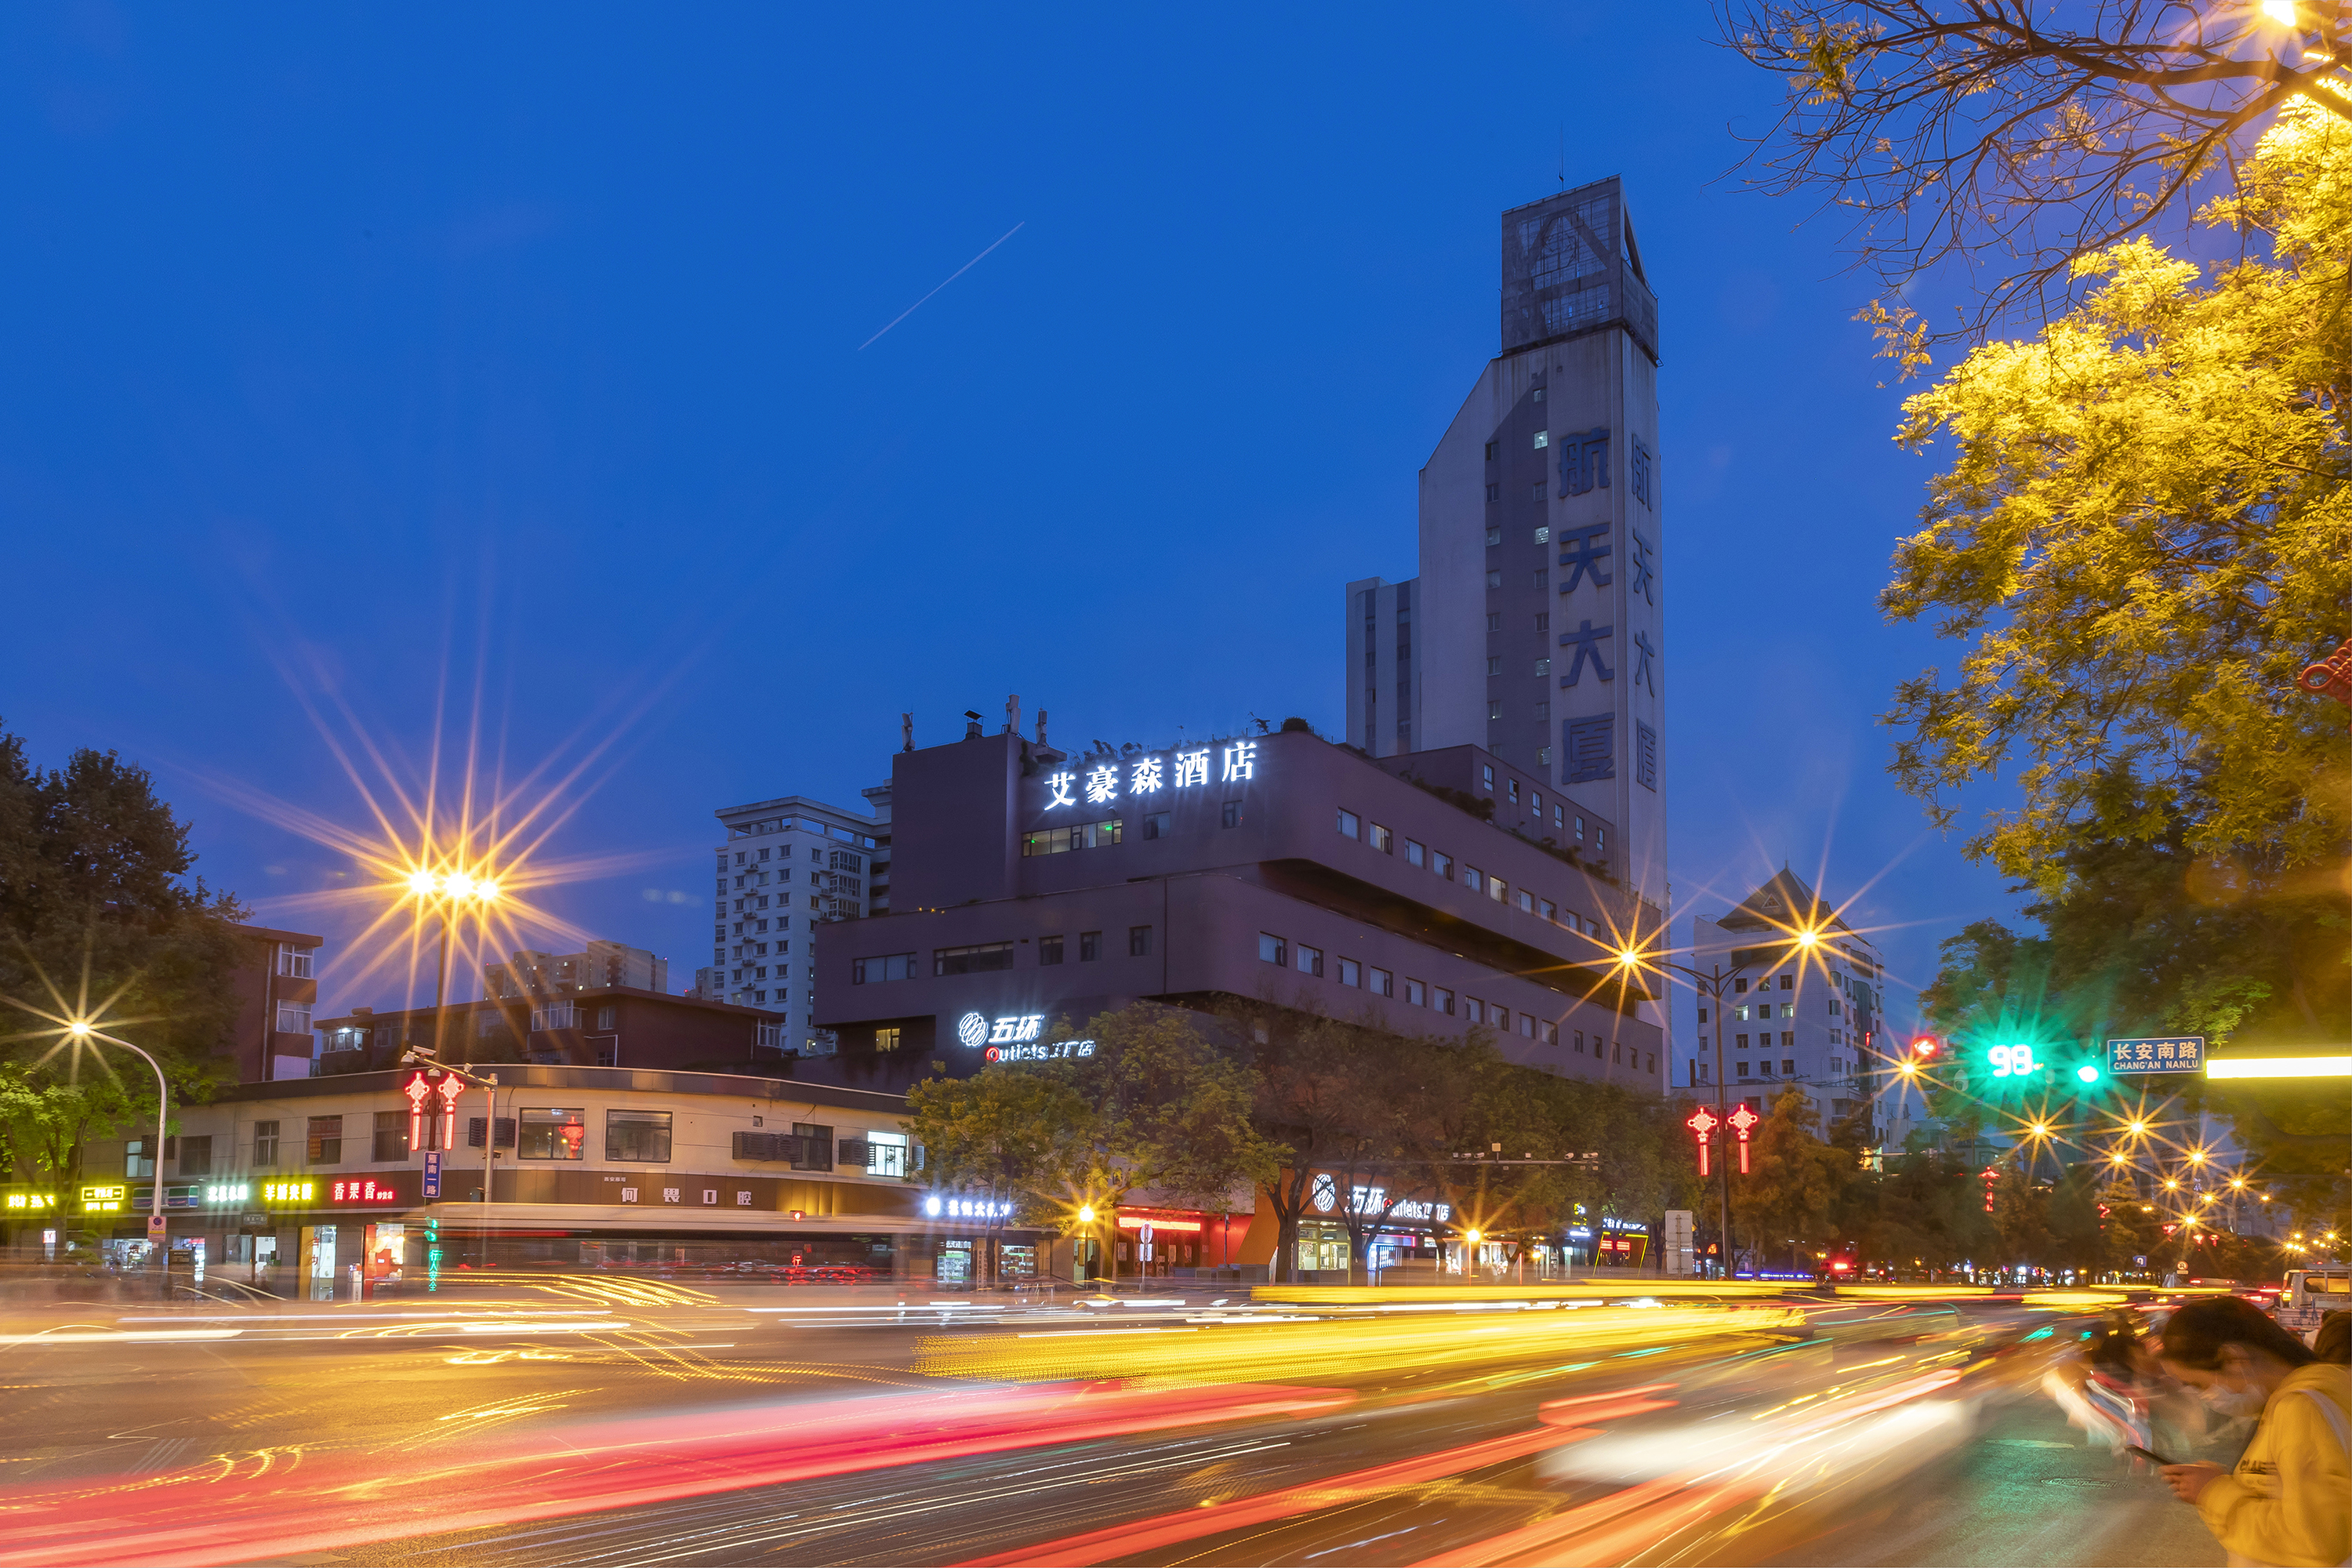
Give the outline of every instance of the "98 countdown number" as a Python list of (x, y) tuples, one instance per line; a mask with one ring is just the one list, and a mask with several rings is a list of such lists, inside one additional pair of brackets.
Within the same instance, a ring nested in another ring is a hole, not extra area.
[(2034, 1060), (2033, 1048), (2030, 1044), (1993, 1046), (1987, 1054), (1995, 1078), (2021, 1077), (2034, 1072), (2040, 1065)]

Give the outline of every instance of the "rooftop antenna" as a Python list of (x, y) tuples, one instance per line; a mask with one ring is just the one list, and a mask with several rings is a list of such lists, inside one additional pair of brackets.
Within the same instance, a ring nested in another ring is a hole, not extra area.
[(1565, 145), (1564, 119), (1559, 123), (1559, 183), (1564, 191), (1565, 185)]

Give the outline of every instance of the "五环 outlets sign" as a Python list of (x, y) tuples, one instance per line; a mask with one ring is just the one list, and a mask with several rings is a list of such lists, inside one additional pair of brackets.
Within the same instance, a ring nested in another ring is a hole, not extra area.
[(959, 1043), (968, 1048), (983, 1049), (988, 1062), (1028, 1062), (1091, 1057), (1095, 1052), (1095, 1040), (1042, 1041), (1045, 1015), (1023, 1014), (992, 1016), (970, 1010), (958, 1018), (955, 1032)]

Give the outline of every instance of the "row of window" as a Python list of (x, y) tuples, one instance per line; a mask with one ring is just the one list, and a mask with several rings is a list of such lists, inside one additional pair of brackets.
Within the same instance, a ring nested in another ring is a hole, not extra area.
[[(1515, 1028), (1520, 1037), (1556, 1047), (1561, 1043), (1559, 1025), (1524, 1011), (1515, 1014), (1503, 1005), (1430, 985), (1410, 976), (1403, 978), (1404, 1002), (1509, 1033)], [(1387, 998), (1397, 994), (1392, 972), (1344, 958), (1336, 959), (1328, 977), (1324, 950), (1303, 943), (1293, 944), (1284, 936), (1261, 931), (1257, 942), (1260, 961), (1317, 978), (1331, 977), (1342, 985), (1362, 988)], [(1643, 1053), (1620, 1042), (1612, 1044), (1597, 1032), (1590, 1037), (1590, 1051), (1598, 1058), (1604, 1045), (1610, 1045), (1612, 1064), (1641, 1067)], [(1583, 1030), (1572, 1030), (1572, 1048), (1579, 1054), (1585, 1054), (1589, 1044)], [(1655, 1071), (1655, 1053), (1651, 1052), (1646, 1071)]]
[[(1523, 888), (1515, 894), (1517, 908), (1551, 923), (1588, 934), (1600, 935), (1599, 924), (1572, 911), (1563, 911), (1550, 900), (1538, 898)], [(1340, 807), (1336, 814), (1336, 828), (1341, 836), (1365, 842), (1376, 851), (1394, 855), (1396, 839), (1390, 829), (1377, 823), (1366, 824), (1352, 812)], [(1465, 863), (1460, 868), (1460, 883), (1472, 892), (1483, 892), (1493, 901), (1510, 905), (1515, 898), (1507, 880)], [(1449, 881), (1457, 879), (1454, 859), (1444, 851), (1432, 851), (1419, 842), (1406, 837), (1403, 841), (1406, 863), (1425, 868)]]
[[(499, 1147), (511, 1147), (523, 1161), (575, 1162), (584, 1160), (588, 1112), (579, 1108), (524, 1108), (513, 1119), (499, 1117), (496, 1135)], [(606, 1112), (604, 1156), (608, 1163), (667, 1164), (673, 1157), (673, 1112), (614, 1109)], [(376, 1163), (401, 1163), (415, 1153), (440, 1148), (441, 1117), (423, 1117), (424, 1142), (413, 1150), (409, 1142), (410, 1114), (406, 1110), (373, 1112), (371, 1159)], [(330, 1167), (343, 1163), (344, 1115), (308, 1117), (304, 1163)], [(902, 1175), (908, 1140), (901, 1134), (873, 1132), (859, 1140), (863, 1163), (868, 1174)], [(166, 1159), (176, 1156), (179, 1175), (197, 1178), (214, 1173), (215, 1136), (185, 1134), (167, 1141)], [(269, 1119), (253, 1124), (251, 1165), (256, 1170), (278, 1169), (281, 1163), (282, 1121)], [(149, 1141), (132, 1141), (128, 1147), (125, 1175), (131, 1179), (153, 1179), (154, 1167)], [(829, 1149), (833, 1129), (795, 1125), (793, 1131)], [(470, 1118), (468, 1143), (480, 1148), (486, 1135), (483, 1118)], [(829, 1151), (819, 1168), (833, 1169)]]
[[(931, 974), (936, 978), (1012, 970), (1014, 965), (1014, 944), (1010, 941), (933, 949)], [(918, 972), (919, 953), (908, 952), (853, 959), (850, 979), (854, 985), (914, 979)], [(1037, 938), (1039, 965), (1061, 965), (1067, 957), (1067, 933), (1053, 933)], [(1127, 952), (1129, 957), (1149, 957), (1153, 950), (1153, 926), (1140, 925), (1127, 928)], [(1081, 931), (1076, 936), (1078, 962), (1097, 962), (1103, 955), (1103, 931)]]

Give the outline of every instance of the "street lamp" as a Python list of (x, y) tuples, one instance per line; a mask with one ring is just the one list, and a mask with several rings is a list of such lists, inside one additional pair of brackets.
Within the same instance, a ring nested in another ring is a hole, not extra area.
[(154, 1073), (158, 1087), (158, 1110), (157, 1131), (152, 1152), (152, 1175), (147, 1236), (161, 1258), (166, 1289), (169, 1286), (168, 1237), (163, 1214), (163, 1152), (168, 1119), (168, 1087), (161, 1065), (142, 1048), (97, 1028), (89, 1019), (77, 1016), (68, 1020), (65, 1034), (79, 1045), (100, 1040), (131, 1051), (145, 1060)]
[(421, 902), (438, 909), (440, 931), (436, 964), (434, 1043), (436, 1053), (443, 1046), (446, 1028), (445, 1012), (451, 928), (458, 910), (467, 908), (478, 913), (499, 900), (500, 886), (493, 877), (457, 866), (438, 872), (420, 866), (405, 878), (406, 889)]

